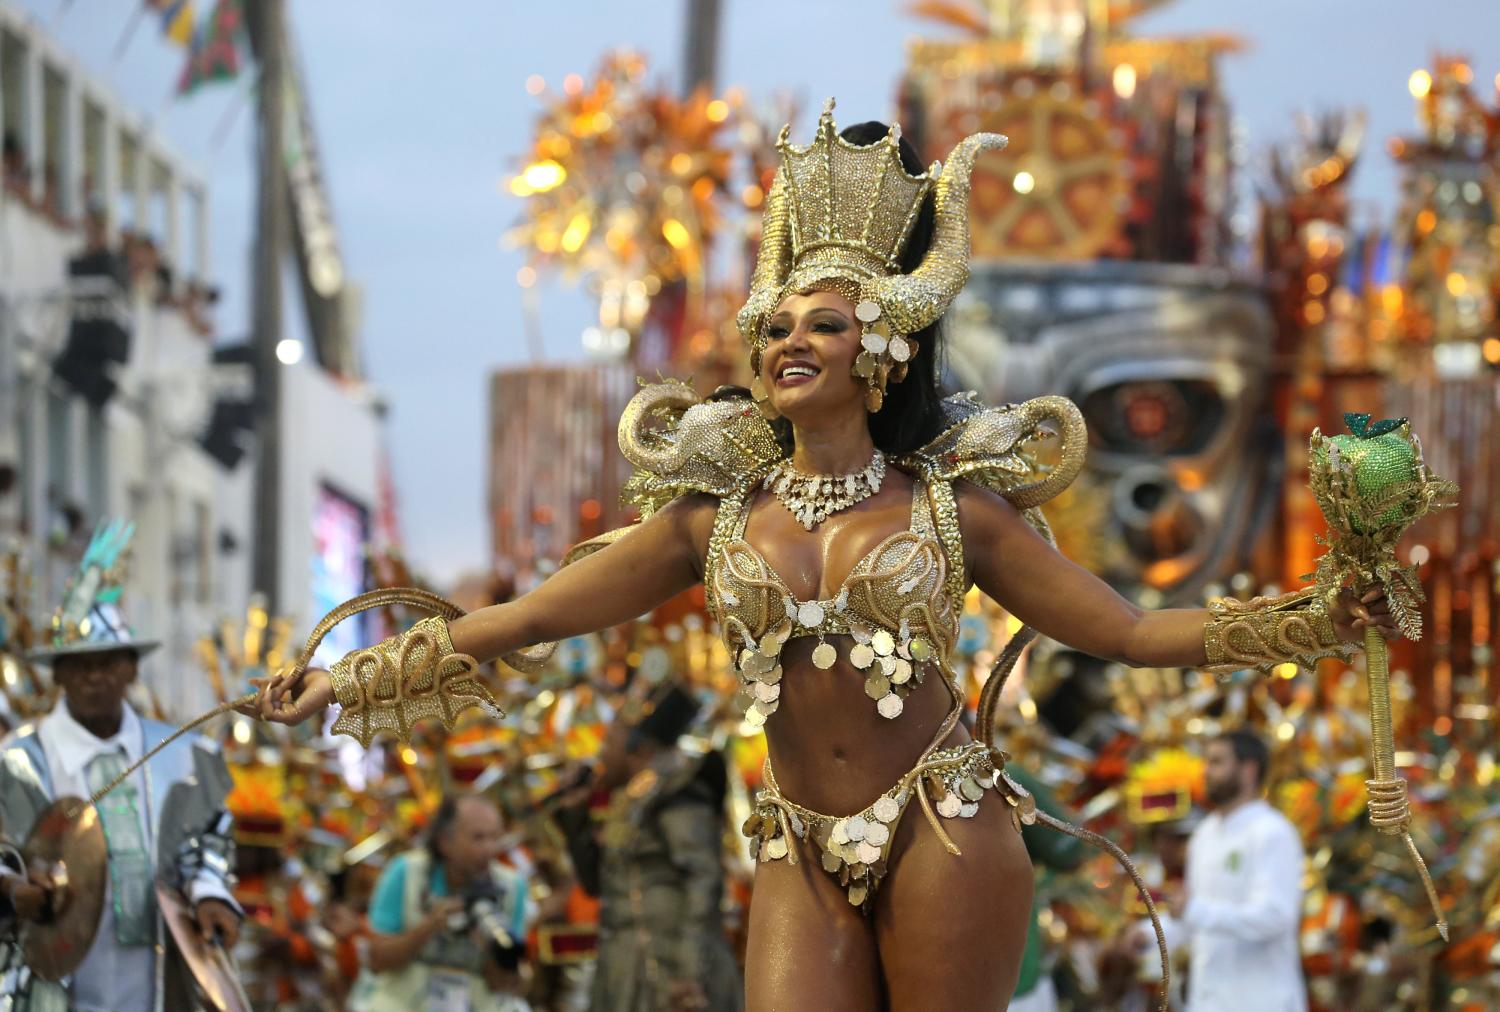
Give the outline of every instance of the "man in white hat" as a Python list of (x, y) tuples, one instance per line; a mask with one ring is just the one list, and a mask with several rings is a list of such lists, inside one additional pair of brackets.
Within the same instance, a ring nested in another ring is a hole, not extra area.
[[(222, 809), (231, 782), (216, 743), (198, 736), (185, 736), (164, 749), (98, 804), (107, 845), (108, 867), (103, 915), (84, 961), (61, 987), (21, 973), (7, 981), (18, 1009), (67, 1008), (84, 1012), (142, 1012), (183, 1007), (192, 990), (170, 948), (155, 896), (158, 878), (180, 889), (192, 906), (200, 931), (233, 946), (242, 914), (227, 885), (233, 854), (229, 819)], [(20, 842), (49, 803), (63, 797), (90, 798), (175, 729), (141, 717), (125, 698), (137, 677), (139, 660), (158, 644), (135, 639), (117, 606), (123, 571), (120, 558), (131, 531), (117, 524), (97, 534), (55, 620), (51, 647), (34, 653), (31, 659), (51, 665), (54, 682), (63, 691), (60, 703), (37, 723), (24, 725), (0, 743), (0, 825), (11, 842)], [(20, 869), (0, 863), (0, 932), (20, 921), (45, 918), (50, 900), (45, 887)]]

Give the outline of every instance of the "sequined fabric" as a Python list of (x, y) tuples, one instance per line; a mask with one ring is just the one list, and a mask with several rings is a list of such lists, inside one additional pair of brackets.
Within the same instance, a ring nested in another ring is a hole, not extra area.
[[(765, 320), (785, 296), (816, 290), (834, 290), (856, 304), (866, 352), (859, 375), (871, 386), (870, 410), (878, 410), (889, 376), (904, 376), (905, 363), (917, 349), (906, 339), (941, 318), (968, 278), (970, 173), (978, 154), (1005, 146), (1006, 138), (995, 134), (975, 134), (964, 139), (952, 152), (945, 169), (937, 163), (917, 176), (907, 172), (899, 159), (899, 125), (874, 144), (856, 145), (841, 137), (832, 117), (834, 101), (827, 100), (812, 142), (803, 148), (790, 144), (786, 127), (777, 142), (782, 161), (767, 201), (762, 228), (762, 244), (747, 301), (736, 320), (755, 362), (765, 340)], [(921, 264), (908, 275), (900, 271), (901, 254), (929, 189), (935, 209), (933, 240)]]
[(1257, 597), (1247, 602), (1229, 598), (1216, 598), (1209, 602), (1210, 619), (1204, 629), (1207, 670), (1220, 674), (1228, 674), (1248, 668), (1269, 671), (1278, 664), (1292, 662), (1311, 668), (1319, 658), (1348, 656), (1353, 647), (1340, 642), (1318, 587), (1314, 586), (1297, 592), (1274, 597)]
[(409, 741), (415, 723), (436, 717), (451, 731), (460, 712), (471, 706), (480, 706), (496, 715), (502, 714), (480, 675), (474, 657), (454, 652), (445, 619), (436, 615), (419, 621), (408, 631), (365, 649), (351, 652), (329, 669), (330, 680), (342, 711), (330, 730), (336, 734), (349, 734), (367, 749), (377, 732), (389, 731), (401, 742)]
[[(738, 500), (730, 538), (719, 550), (708, 586), (709, 600), (742, 681), (741, 701), (748, 722), (760, 727), (779, 707), (782, 650), (791, 639), (804, 636), (818, 637), (811, 658), (817, 668), (831, 668), (841, 652), (849, 664), (865, 673), (865, 690), (882, 716), (895, 719), (902, 712), (906, 695), (921, 682), (928, 665), (944, 663), (956, 637), (958, 606), (951, 594), (948, 561), (927, 502), (927, 485), (920, 481), (914, 484), (910, 528), (891, 534), (858, 562), (833, 598), (798, 601), (760, 551), (743, 538), (750, 512), (748, 500)], [(841, 637), (837, 646), (828, 637)]]
[(900, 821), (912, 800), (918, 800), (928, 820), (951, 852), (958, 853), (938, 820), (974, 818), (986, 793), (994, 790), (1007, 800), (1016, 826), (1034, 821), (1035, 805), (1029, 794), (1013, 782), (996, 765), (990, 749), (977, 741), (926, 753), (916, 766), (870, 805), (849, 816), (818, 814), (783, 797), (768, 760), (765, 767), (765, 785), (756, 797), (754, 809), (742, 829), (749, 842), (751, 859), (756, 861), (797, 860), (798, 840), (812, 844), (824, 870), (838, 879), (852, 905), (867, 907), (886, 872), (891, 846)]
[(623, 504), (639, 509), (644, 517), (680, 495), (698, 492), (725, 499), (758, 480), (769, 467), (786, 456), (769, 425), (748, 400), (734, 399), (718, 402), (702, 402), (690, 386), (677, 380), (646, 385), (628, 404), (618, 425), (620, 452), (637, 468), (620, 493)]

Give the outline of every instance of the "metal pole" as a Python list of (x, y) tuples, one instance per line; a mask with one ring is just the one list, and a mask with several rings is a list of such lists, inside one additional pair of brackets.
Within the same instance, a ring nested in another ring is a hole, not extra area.
[(721, 0), (687, 0), (687, 20), (684, 41), (682, 94), (688, 96), (701, 86), (712, 91), (717, 71)]
[(258, 174), (257, 239), (253, 273), (254, 304), (252, 324), (258, 387), (258, 453), (254, 502), (253, 589), (265, 595), (269, 613), (277, 613), (279, 590), (282, 424), (282, 366), (276, 355), (281, 336), (282, 268), (287, 233), (285, 175), (282, 169), (284, 93), (284, 0), (257, 0), (247, 8), (260, 61), (260, 85), (258, 95)]

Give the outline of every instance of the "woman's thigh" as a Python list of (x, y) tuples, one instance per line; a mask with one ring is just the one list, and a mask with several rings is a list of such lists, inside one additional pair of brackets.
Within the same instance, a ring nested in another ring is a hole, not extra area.
[(881, 968), (891, 1012), (908, 1012), (940, 1008), (950, 1012), (1003, 1010), (1014, 992), (1029, 922), (1034, 883), (1030, 861), (1003, 799), (988, 793), (973, 819), (942, 819), (942, 824), (962, 853), (956, 857), (947, 851), (915, 801), (902, 819), (889, 872), (877, 895), (874, 920)]
[(794, 867), (785, 859), (757, 864), (749, 916), (746, 967), (746, 1012), (792, 1012), (815, 1009), (833, 1012), (868, 1012), (882, 1007), (880, 967), (874, 932), (869, 918), (848, 902), (845, 890), (821, 866), (815, 848), (804, 844), (798, 848), (798, 862)]

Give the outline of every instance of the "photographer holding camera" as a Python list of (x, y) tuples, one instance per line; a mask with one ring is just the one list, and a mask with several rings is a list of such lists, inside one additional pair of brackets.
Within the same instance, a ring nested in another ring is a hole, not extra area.
[(520, 961), (531, 915), (525, 877), (495, 861), (502, 842), (502, 822), (494, 803), (475, 794), (445, 796), (430, 824), (425, 846), (397, 856), (383, 872), (374, 892), (369, 912), (372, 931), (364, 970), (351, 996), (350, 1007), (358, 1012), (525, 1012), (529, 1008), (521, 995)]

